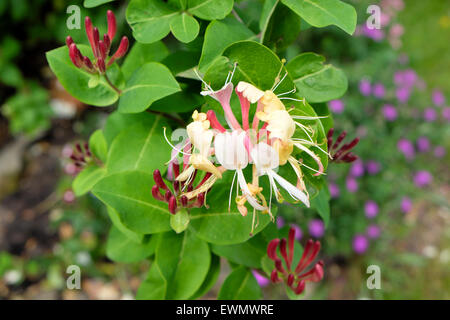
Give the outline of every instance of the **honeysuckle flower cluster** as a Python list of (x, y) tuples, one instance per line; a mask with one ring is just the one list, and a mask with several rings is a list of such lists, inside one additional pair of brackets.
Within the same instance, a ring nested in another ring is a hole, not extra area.
[(68, 174), (75, 175), (79, 173), (85, 166), (93, 161), (96, 161), (91, 151), (87, 142), (78, 142), (73, 146), (68, 146), (64, 148), (62, 153), (64, 157), (69, 159), (69, 162), (70, 168), (66, 167), (66, 171)]
[[(283, 79), (276, 81), (271, 90), (263, 91), (249, 83), (240, 81), (234, 89), (232, 81), (234, 70), (229, 76), (220, 90), (214, 90), (199, 76), (206, 88), (200, 95), (211, 97), (219, 102), (223, 110), (228, 129), (219, 121), (214, 110), (209, 110), (202, 114), (196, 110), (192, 116), (193, 121), (187, 127), (187, 142), (183, 145), (172, 146), (175, 154), (183, 153), (183, 171), (175, 179), (185, 185), (193, 180), (198, 171), (205, 172), (208, 176), (203, 185), (192, 191), (184, 191), (180, 194), (189, 200), (208, 190), (217, 180), (222, 178), (222, 172), (229, 171), (234, 173), (229, 196), (229, 209), (231, 205), (235, 182), (237, 179), (237, 188), (235, 202), (240, 213), (245, 217), (248, 212), (247, 204), (256, 212), (267, 213), (272, 217), (271, 209), (272, 193), (279, 202), (284, 200), (279, 188), (284, 189), (294, 201), (302, 202), (305, 206), (310, 207), (309, 196), (303, 178), (301, 167), (306, 165), (294, 156), (294, 150), (300, 150), (304, 155), (313, 159), (318, 164), (316, 168), (307, 167), (319, 175), (324, 174), (324, 167), (318, 155), (308, 148), (314, 145), (327, 154), (311, 136), (312, 128), (301, 123), (302, 119), (309, 120), (318, 119), (318, 117), (292, 116), (281, 100), (286, 98), (277, 96), (274, 92)], [(291, 165), (297, 178), (296, 186), (277, 173), (278, 166)], [(231, 107), (230, 102), (233, 91), (239, 98), (242, 122), (238, 121)], [(310, 139), (300, 139), (295, 136), (296, 127), (301, 128)], [(259, 179), (266, 175), (270, 186), (270, 190), (263, 190)], [(246, 178), (243, 170), (250, 166), (252, 170), (251, 181)], [(250, 120), (250, 111), (252, 104), (256, 104), (255, 116)], [(218, 166), (213, 163), (211, 156), (214, 156)]]
[[(297, 295), (301, 294), (304, 290), (307, 281), (316, 282), (320, 281), (323, 277), (324, 273), (323, 268), (323, 261), (318, 261), (309, 268), (309, 267), (316, 258), (320, 250), (321, 245), (319, 241), (308, 240), (305, 247), (301, 258), (296, 267), (293, 267), (295, 232), (295, 228), (290, 228), (289, 232), (288, 239), (273, 239), (269, 244), (267, 248), (267, 253), (269, 258), (274, 261), (275, 267), (271, 274), (271, 281), (274, 283), (285, 282), (290, 289)], [(282, 259), (279, 256), (276, 249), (279, 248)]]
[(98, 28), (93, 26), (91, 19), (88, 17), (85, 18), (85, 29), (94, 57), (94, 61), (91, 61), (87, 56), (83, 56), (71, 37), (67, 35), (66, 42), (69, 49), (69, 55), (72, 62), (76, 67), (84, 70), (92, 74), (100, 73), (101, 74), (105, 74), (107, 67), (113, 64), (118, 59), (122, 58), (127, 52), (129, 44), (128, 38), (125, 36), (122, 37), (120, 44), (116, 52), (111, 57), (110, 54), (111, 45), (117, 30), (115, 14), (109, 10), (107, 12), (107, 19), (108, 29), (107, 34), (104, 34), (101, 40)]

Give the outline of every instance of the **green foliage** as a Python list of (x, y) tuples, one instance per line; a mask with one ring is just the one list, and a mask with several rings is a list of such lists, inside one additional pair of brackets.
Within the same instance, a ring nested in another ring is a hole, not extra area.
[(106, 251), (107, 257), (114, 261), (119, 262), (129, 263), (136, 262), (140, 261), (153, 254), (155, 249), (155, 243), (152, 238), (148, 237), (144, 239), (142, 243), (138, 243), (130, 239), (117, 228), (113, 226), (110, 230), (107, 242)]
[(250, 270), (242, 266), (232, 271), (225, 280), (218, 295), (218, 299), (223, 300), (256, 300), (261, 298), (262, 296), (261, 290)]

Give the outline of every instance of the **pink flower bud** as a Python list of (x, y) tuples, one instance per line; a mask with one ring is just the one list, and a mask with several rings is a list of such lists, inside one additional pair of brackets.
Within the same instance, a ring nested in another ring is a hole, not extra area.
[(108, 35), (111, 41), (114, 39), (116, 32), (116, 19), (114, 13), (110, 10), (108, 10), (107, 13), (108, 34)]

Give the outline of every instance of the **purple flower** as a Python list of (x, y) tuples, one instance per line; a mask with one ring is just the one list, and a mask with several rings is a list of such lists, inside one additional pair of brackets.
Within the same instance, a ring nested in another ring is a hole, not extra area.
[(366, 164), (366, 169), (368, 173), (368, 174), (373, 175), (377, 174), (380, 170), (380, 164), (377, 162), (373, 160), (369, 160)]
[(421, 137), (419, 137), (416, 142), (417, 148), (419, 152), (425, 152), (429, 151), (430, 147), (430, 142), (428, 138), (423, 136)]
[(412, 200), (408, 197), (403, 197), (401, 203), (401, 209), (403, 213), (408, 213), (412, 208)]
[(340, 194), (340, 190), (337, 184), (330, 182), (329, 185), (329, 190), (331, 198), (338, 198)]
[(397, 144), (397, 148), (401, 151), (408, 160), (410, 160), (414, 158), (415, 154), (414, 146), (413, 145), (409, 140), (405, 139), (400, 139)]
[(442, 117), (448, 121), (450, 121), (450, 107), (446, 107), (442, 109)]
[(359, 161), (355, 161), (351, 166), (350, 171), (350, 175), (353, 177), (361, 177), (364, 173), (364, 166), (362, 161), (358, 160)]
[(434, 156), (437, 158), (441, 158), (445, 156), (446, 152), (445, 148), (441, 146), (436, 146), (434, 150)]
[(69, 204), (74, 202), (75, 200), (75, 195), (73, 191), (71, 190), (66, 190), (63, 195), (63, 198), (64, 202), (68, 203)]
[(276, 224), (277, 222), (277, 227), (280, 229), (281, 228), (285, 225), (285, 221), (283, 217), (279, 216), (277, 218)]
[(346, 187), (349, 192), (353, 193), (357, 191), (359, 187), (357, 182), (356, 179), (350, 177), (346, 179)]
[(407, 87), (401, 87), (396, 89), (396, 94), (397, 100), (401, 103), (405, 103), (409, 100), (411, 92), (409, 88)]
[(432, 175), (428, 171), (423, 170), (416, 172), (416, 174), (414, 176), (414, 183), (419, 187), (424, 187), (428, 185), (432, 182)]
[(380, 236), (381, 230), (379, 226), (375, 224), (372, 224), (368, 226), (366, 230), (367, 237), (371, 239), (376, 239)]
[(437, 116), (436, 112), (433, 108), (429, 107), (424, 110), (424, 115), (423, 113), (424, 119), (428, 122), (432, 122), (436, 120)]
[(299, 241), (300, 241), (303, 235), (302, 229), (296, 224), (292, 224), (289, 226), (295, 230), (295, 239)]
[(373, 95), (377, 98), (384, 98), (385, 94), (385, 90), (386, 92), (384, 85), (380, 83), (378, 83), (374, 85), (373, 91)]
[(368, 96), (371, 94), (372, 88), (371, 90), (371, 85), (370, 81), (366, 80), (367, 79), (362, 79), (359, 84), (359, 89), (360, 93), (364, 96)]
[(392, 121), (396, 120), (398, 114), (396, 109), (394, 106), (387, 104), (383, 106), (382, 110), (384, 118), (388, 121)]
[(382, 30), (378, 29), (370, 29), (366, 26), (368, 25), (364, 25), (363, 30), (363, 32), (365, 36), (374, 40), (378, 42), (382, 40), (384, 38), (384, 34)]
[(371, 219), (377, 216), (379, 209), (377, 203), (371, 200), (370, 200), (365, 203), (365, 214), (367, 218)]
[(441, 106), (444, 105), (445, 101), (445, 98), (442, 92), (438, 90), (433, 90), (432, 95), (432, 99), (433, 103), (437, 106)]
[(325, 229), (323, 221), (319, 219), (314, 219), (309, 222), (308, 227), (310, 235), (316, 238), (321, 238), (324, 234)]
[(257, 282), (260, 287), (266, 287), (270, 282), (271, 281), (267, 278), (263, 276), (258, 272), (256, 270), (252, 270), (252, 274), (253, 274)]
[(369, 245), (367, 238), (363, 235), (362, 235), (358, 234), (360, 235), (355, 235), (353, 239), (353, 250), (358, 254), (363, 254), (368, 248), (368, 243)]
[(332, 112), (338, 114), (342, 113), (344, 109), (344, 104), (342, 100), (333, 100), (329, 102), (329, 107)]

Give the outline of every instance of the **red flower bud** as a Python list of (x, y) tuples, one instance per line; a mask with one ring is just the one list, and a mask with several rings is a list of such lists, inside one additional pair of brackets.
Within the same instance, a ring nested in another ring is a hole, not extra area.
[(280, 241), (279, 239), (272, 239), (268, 245), (267, 250), (267, 254), (270, 259), (274, 261), (279, 258), (278, 257), (276, 251), (277, 248)]
[(170, 200), (173, 196), (170, 190), (166, 191), (166, 192), (164, 196), (164, 200), (167, 202), (171, 201)]
[(119, 47), (115, 53), (111, 58), (108, 63), (108, 66), (112, 64), (115, 60), (120, 58), (124, 56), (126, 53), (128, 49), (129, 43), (128, 38), (125, 36), (123, 36), (121, 41)]
[(105, 73), (106, 71), (105, 61), (100, 57), (97, 60), (97, 64), (98, 68), (101, 73)]
[(286, 247), (286, 243), (287, 245), (286, 239), (282, 238), (280, 242), (280, 252), (282, 256), (286, 263), (288, 271), (289, 269), (290, 271), (290, 264), (288, 262), (287, 252)]
[(69, 51), (69, 55), (72, 62), (77, 68), (81, 68), (83, 64), (83, 57), (77, 47), (75, 43), (72, 43), (70, 46)]
[(176, 213), (177, 205), (176, 199), (173, 195), (169, 200), (169, 211), (173, 214), (175, 214)]
[(93, 52), (95, 57), (98, 58), (100, 57), (99, 42), (99, 37), (100, 39), (99, 32), (99, 31), (97, 27), (94, 27), (93, 30), (93, 37), (94, 43)]
[(169, 190), (162, 178), (160, 171), (157, 169), (158, 170), (154, 170), (153, 174), (153, 178), (155, 182), (158, 187), (163, 189), (167, 191)]
[(305, 288), (305, 283), (306, 285), (305, 281), (300, 281), (297, 286), (297, 287), (294, 291), (294, 293), (298, 295), (302, 293), (303, 292)]
[(287, 281), (287, 285), (290, 287), (292, 287), (292, 286), (294, 282), (295, 278), (293, 274), (289, 274)]
[(186, 207), (188, 203), (188, 201), (187, 197), (183, 195), (184, 196), (181, 196), (180, 200), (183, 207)]
[(114, 13), (110, 10), (108, 10), (107, 13), (108, 34), (108, 35), (111, 41), (114, 39), (116, 32), (116, 19)]
[(197, 196), (196, 207), (200, 207), (199, 208), (203, 206), (205, 201), (205, 193), (202, 193)]
[(66, 39), (66, 44), (69, 49), (71, 45), (73, 42), (74, 44), (74, 42), (71, 36), (67, 36)]
[(111, 44), (111, 40), (107, 34), (105, 34), (103, 38), (104, 43), (106, 44), (107, 50), (107, 55), (108, 55), (110, 50)]
[(106, 45), (104, 41), (102, 40), (100, 40), (99, 43), (99, 50), (100, 56), (102, 59), (106, 59), (107, 55), (107, 50), (108, 50)]
[(89, 42), (94, 54), (94, 57), (96, 54), (94, 49), (95, 47), (94, 34), (93, 29), (93, 25), (91, 19), (87, 16), (85, 19), (85, 26), (86, 32)]
[(281, 282), (281, 280), (278, 275), (278, 273), (276, 269), (274, 269), (271, 273), (271, 281), (274, 283)]
[(275, 266), (277, 270), (281, 273), (286, 274), (286, 272), (283, 266), (281, 259), (277, 259), (276, 261), (275, 259)]
[(164, 198), (160, 192), (160, 191), (157, 185), (154, 185), (152, 188), (152, 196), (157, 200), (163, 201), (164, 199)]
[(90, 59), (86, 56), (84, 56), (83, 59), (84, 66), (86, 67), (89, 72), (95, 73), (96, 71)]

